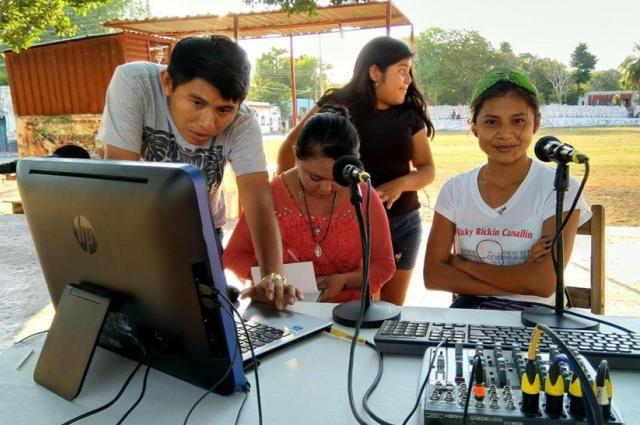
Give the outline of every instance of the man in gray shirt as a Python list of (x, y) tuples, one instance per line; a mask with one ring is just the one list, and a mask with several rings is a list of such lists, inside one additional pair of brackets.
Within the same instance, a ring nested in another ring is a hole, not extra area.
[(186, 38), (175, 44), (168, 67), (146, 62), (134, 62), (121, 65), (116, 69), (109, 86), (98, 139), (105, 144), (105, 159), (138, 160), (189, 163), (204, 171), (209, 188), (216, 232), (220, 237), (225, 216), (224, 203), (219, 195), (225, 164), (229, 161), (237, 177), (238, 193), (246, 215), (263, 278), (261, 282), (246, 292), (250, 297), (272, 299), (279, 310), (301, 298), (301, 293), (282, 276), (282, 248), (279, 230), (275, 218), (260, 130), (255, 113), (242, 103), (248, 92), (250, 65), (244, 51), (230, 39), (220, 36)]

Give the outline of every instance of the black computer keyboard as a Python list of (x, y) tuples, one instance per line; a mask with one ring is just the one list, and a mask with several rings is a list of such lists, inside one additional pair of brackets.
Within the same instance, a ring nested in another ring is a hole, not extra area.
[[(244, 322), (253, 346), (254, 350), (259, 347), (289, 335), (288, 331), (268, 326), (253, 320), (248, 320)], [(241, 349), (241, 352), (244, 353), (250, 350), (248, 339), (243, 327), (241, 323), (236, 323), (236, 326)]]
[[(504, 347), (519, 347), (527, 350), (533, 328), (520, 326), (500, 326), (429, 322), (386, 320), (381, 326), (375, 336), (374, 341), (379, 351), (392, 354), (422, 355), (427, 347), (437, 345), (444, 337), (448, 337), (447, 345), (452, 345), (456, 342), (461, 342), (467, 347), (473, 347), (480, 342), (487, 348), (499, 343)], [(559, 337), (570, 347), (577, 350), (595, 365), (602, 359), (607, 359), (611, 368), (640, 370), (640, 334), (613, 333), (585, 330), (555, 330)], [(539, 345), (540, 351), (545, 351), (552, 342), (544, 333)]]

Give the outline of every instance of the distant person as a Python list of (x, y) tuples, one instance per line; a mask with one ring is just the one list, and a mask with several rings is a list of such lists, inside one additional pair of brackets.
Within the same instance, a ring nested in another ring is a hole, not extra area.
[(248, 91), (250, 67), (246, 54), (236, 43), (223, 36), (191, 37), (180, 40), (173, 49), (168, 67), (148, 62), (132, 62), (117, 67), (106, 94), (106, 102), (98, 137), (105, 145), (105, 159), (112, 159), (186, 163), (194, 165), (204, 172), (209, 189), (216, 234), (220, 243), (225, 216), (224, 205), (220, 198), (220, 193), (225, 164), (229, 161), (235, 173), (240, 199), (246, 213), (248, 225), (255, 239), (257, 256), (264, 278), (250, 293), (257, 298), (273, 299), (277, 308), (294, 303), (299, 294), (282, 276), (282, 256), (278, 226), (273, 216), (262, 212), (273, 210), (260, 129), (255, 113), (242, 103)]
[(287, 126), (286, 120), (284, 119), (282, 119), (280, 124), (281, 126), (281, 131), (283, 135), (286, 134)]
[[(435, 214), (428, 241), (424, 269), (425, 286), (430, 289), (450, 291), (459, 295), (451, 307), (462, 308), (522, 309), (531, 301), (553, 304), (556, 278), (549, 248), (555, 233), (555, 170), (526, 155), (540, 124), (539, 102), (537, 89), (526, 75), (509, 68), (496, 68), (487, 72), (473, 89), (471, 101), (471, 130), (478, 140), (480, 149), (487, 155), (487, 163), (471, 171), (455, 176), (447, 181), (440, 191), (435, 207)], [(564, 265), (569, 261), (577, 228), (591, 217), (591, 211), (581, 197), (564, 231)], [(565, 217), (575, 197), (579, 184), (573, 177), (564, 200)]]
[[(319, 301), (342, 302), (360, 298), (362, 282), (362, 253), (359, 227), (355, 211), (350, 202), (350, 190), (333, 182), (333, 167), (335, 160), (344, 155), (358, 155), (359, 142), (357, 132), (347, 118), (345, 107), (325, 105), (318, 110), (315, 115), (307, 120), (298, 135), (295, 151), (296, 165), (272, 181), (271, 185), (275, 207), (275, 212), (281, 231), (285, 263), (312, 260), (317, 277), (325, 277), (318, 282), (318, 289), (323, 290)], [(371, 293), (376, 294), (393, 275), (395, 268), (388, 223), (384, 207), (376, 192), (372, 190), (370, 199), (364, 198), (363, 206), (370, 202), (371, 243), (370, 284)], [(250, 278), (250, 269), (256, 262), (256, 257), (243, 213), (226, 248), (224, 255), (224, 265), (242, 279)], [(364, 193), (365, 185), (361, 184)]]
[(351, 80), (342, 88), (329, 90), (322, 96), (299, 125), (291, 132), (279, 150), (278, 166), (281, 173), (293, 166), (293, 147), (298, 134), (305, 122), (317, 112), (319, 106), (329, 103), (341, 104), (348, 108), (361, 139), (360, 156), (381, 200), (386, 206), (391, 233), (396, 269), (394, 276), (382, 287), (381, 300), (403, 305), (416, 260), (421, 238), (421, 224), (417, 191), (432, 183), (435, 177), (435, 169), (429, 145), (429, 138), (433, 136), (435, 131), (427, 112), (425, 100), (413, 80), (412, 67), (413, 54), (406, 44), (390, 37), (377, 37), (367, 43), (358, 55)]
[(456, 113), (455, 109), (453, 109), (450, 116), (451, 119), (456, 119)]

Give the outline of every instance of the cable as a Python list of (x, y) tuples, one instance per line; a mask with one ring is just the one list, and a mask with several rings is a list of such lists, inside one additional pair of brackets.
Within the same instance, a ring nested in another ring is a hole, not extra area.
[(49, 332), (49, 329), (41, 331), (37, 332), (36, 332), (25, 337), (14, 343), (13, 346), (14, 346), (23, 342), (28, 339), (37, 335)]
[(242, 402), (238, 410), (237, 417), (236, 415), (235, 425), (238, 425), (240, 417), (246, 402), (248, 398), (248, 393), (249, 393), (248, 389), (244, 391), (244, 395), (245, 394)]
[[(262, 414), (260, 390), (259, 382), (258, 367), (253, 345), (243, 319), (240, 313), (226, 295), (219, 291), (213, 288), (214, 295), (218, 295), (222, 297), (239, 317), (244, 331), (247, 336), (247, 338), (252, 356), (254, 368), (254, 374), (256, 381), (256, 388), (258, 405), (259, 423), (262, 424)], [(240, 345), (236, 331), (236, 339), (237, 349), (236, 349), (223, 376), (213, 385), (192, 405), (183, 422), (183, 425), (186, 425), (190, 416), (200, 402), (220, 384), (228, 376), (232, 369), (238, 354), (240, 351)], [(219, 306), (230, 316), (235, 324), (234, 314), (226, 307), (221, 304)]]
[[(359, 414), (356, 407), (353, 395), (353, 367), (354, 361), (355, 345), (359, 335), (365, 308), (365, 296), (367, 291), (369, 276), (369, 240), (362, 212), (359, 208), (356, 208), (356, 214), (358, 217), (359, 226), (362, 236), (363, 275), (359, 315), (358, 318), (350, 349), (348, 369), (348, 393), (349, 403), (352, 413), (360, 425), (367, 425), (367, 423)], [(367, 180), (367, 185), (368, 189), (367, 193), (369, 198), (371, 189), (371, 184)]]
[(468, 389), (467, 391), (461, 425), (465, 425), (467, 420), (469, 401), (472, 394), (472, 387), (476, 368), (478, 363), (481, 362), (481, 358), (477, 353), (474, 357), (474, 360), (469, 380)]
[[(221, 294), (222, 296), (233, 310), (239, 318), (244, 331), (248, 341), (251, 354), (255, 380), (256, 388), (256, 393), (258, 409), (259, 423), (261, 425), (263, 422), (263, 417), (261, 399), (261, 395), (258, 370), (259, 363), (256, 357), (253, 344), (249, 333), (247, 329), (243, 318), (241, 314), (225, 294)], [(240, 345), (237, 339), (238, 343), (238, 351), (240, 351)], [(233, 318), (233, 315), (230, 316)]]
[(133, 377), (139, 369), (143, 363), (143, 360), (141, 360), (127, 378), (125, 382), (116, 396), (109, 402), (97, 408), (82, 414), (64, 422), (62, 425), (69, 425), (80, 420), (100, 412), (108, 408), (114, 404), (121, 396), (127, 387)]
[(153, 361), (150, 360), (148, 364), (144, 375), (141, 392), (138, 398), (134, 403), (125, 413), (115, 425), (121, 425), (128, 416), (138, 405), (142, 399), (145, 393), (147, 382), (148, 377)]
[(418, 407), (420, 401), (428, 383), (431, 371), (434, 363), (437, 357), (438, 352), (443, 346), (447, 342), (448, 338), (445, 337), (435, 348), (433, 352), (433, 356), (430, 361), (428, 366), (428, 370), (424, 380), (421, 386), (414, 405), (409, 414), (402, 423), (402, 425), (406, 425), (414, 414)]
[(552, 241), (552, 245), (556, 243), (556, 241), (561, 233), (568, 222), (572, 214), (576, 207), (581, 195), (586, 184), (590, 169), (588, 160), (584, 163), (585, 171), (580, 185), (569, 210), (568, 211), (567, 216), (563, 221), (559, 230)]
[[(587, 315), (573, 311), (567, 310), (563, 310), (563, 314), (567, 314), (606, 325), (623, 331), (629, 334), (635, 334), (636, 332), (621, 325), (616, 324), (612, 322), (592, 316)], [(550, 305), (536, 302), (526, 302), (532, 306), (536, 306), (545, 308), (550, 309), (555, 309), (555, 306)]]
[[(589, 173), (589, 163), (588, 161), (584, 163), (585, 167), (585, 172), (583, 176), (582, 180), (575, 197), (568, 211), (566, 218), (562, 222), (560, 227), (554, 236), (551, 243), (552, 247), (551, 252), (554, 266), (557, 266), (557, 259), (553, 247), (557, 244), (557, 240), (558, 240), (575, 209), (585, 186)], [(563, 206), (556, 206), (562, 211)]]
[(575, 373), (577, 373), (581, 383), (582, 392), (589, 408), (591, 415), (590, 419), (597, 425), (603, 424), (604, 422), (602, 412), (598, 407), (596, 396), (589, 382), (589, 380), (574, 354), (571, 350), (553, 330), (547, 326), (542, 324), (537, 324), (535, 329), (539, 329), (545, 332), (566, 354)]

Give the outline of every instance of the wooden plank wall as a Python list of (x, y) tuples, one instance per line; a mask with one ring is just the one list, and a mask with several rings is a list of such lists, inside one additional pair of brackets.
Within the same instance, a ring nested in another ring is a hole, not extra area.
[(83, 113), (102, 113), (106, 90), (115, 67), (125, 61), (124, 54), (120, 41), (121, 34), (112, 35), (34, 47), (19, 53), (7, 52), (6, 59), (10, 84), (16, 115), (63, 115)]

